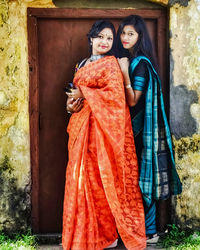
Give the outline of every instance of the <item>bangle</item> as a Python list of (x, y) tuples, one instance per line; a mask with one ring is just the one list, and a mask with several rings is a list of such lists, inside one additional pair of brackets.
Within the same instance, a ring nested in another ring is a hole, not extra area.
[(129, 84), (124, 87), (127, 89), (132, 88), (131, 84)]

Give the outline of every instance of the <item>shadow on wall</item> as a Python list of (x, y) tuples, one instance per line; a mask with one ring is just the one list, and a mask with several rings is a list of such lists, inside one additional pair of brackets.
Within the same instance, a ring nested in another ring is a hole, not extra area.
[(180, 4), (180, 5), (185, 7), (188, 6), (188, 2), (191, 0), (169, 0), (169, 5), (171, 6), (177, 3)]
[(111, 9), (124, 8), (130, 7), (139, 8), (162, 8), (162, 5), (160, 5), (152, 1), (152, 2), (148, 0), (139, 0), (141, 1), (135, 0), (108, 0), (84, 0), (80, 1), (74, 0), (53, 0), (53, 4), (54, 3), (56, 7), (63, 8), (61, 7), (74, 8), (113, 8)]
[(6, 155), (2, 162), (0, 162), (0, 212), (1, 216), (0, 225), (0, 230), (6, 233), (11, 234), (19, 232), (27, 232), (27, 231), (31, 224), (30, 220), (31, 216), (30, 205), (30, 184), (23, 189), (17, 187), (17, 179), (12, 175), (13, 169), (10, 163), (9, 159)]
[(176, 87), (172, 87), (170, 91), (170, 126), (172, 134), (177, 138), (175, 139), (179, 139), (182, 137), (187, 137), (187, 136), (191, 137), (197, 130), (197, 124), (195, 120), (192, 116), (190, 110), (191, 105), (194, 103), (198, 103), (198, 96), (196, 91), (192, 90), (188, 90), (186, 86), (184, 85), (180, 85)]

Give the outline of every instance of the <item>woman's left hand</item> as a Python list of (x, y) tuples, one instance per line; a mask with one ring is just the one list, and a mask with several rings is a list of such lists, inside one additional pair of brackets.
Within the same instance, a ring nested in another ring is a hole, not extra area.
[(81, 92), (80, 88), (77, 87), (76, 89), (71, 89), (71, 92), (67, 92), (65, 93), (69, 96), (68, 97), (75, 99), (73, 100), (77, 100), (79, 98), (84, 98), (82, 91)]
[(124, 58), (119, 58), (117, 59), (121, 69), (122, 73), (127, 73), (128, 72), (129, 64), (129, 59), (126, 57), (122, 57)]

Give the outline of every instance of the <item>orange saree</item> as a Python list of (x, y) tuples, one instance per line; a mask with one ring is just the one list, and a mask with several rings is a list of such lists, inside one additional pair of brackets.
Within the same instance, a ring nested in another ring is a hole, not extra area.
[(64, 249), (91, 250), (104, 249), (118, 238), (117, 230), (120, 235), (125, 245), (129, 249), (144, 249), (146, 246), (145, 227), (143, 205), (138, 182), (138, 168), (129, 110), (126, 104), (123, 83), (123, 78), (117, 60), (112, 56), (106, 56), (79, 69), (75, 76), (74, 81), (75, 85), (80, 87), (85, 97), (84, 105), (81, 111), (72, 115), (68, 126), (69, 140), (68, 148), (69, 150), (69, 160), (66, 175), (66, 181), (64, 203), (62, 244)]

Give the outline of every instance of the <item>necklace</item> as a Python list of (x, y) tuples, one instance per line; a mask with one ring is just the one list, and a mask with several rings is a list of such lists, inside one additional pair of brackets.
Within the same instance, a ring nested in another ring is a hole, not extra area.
[(91, 62), (95, 61), (104, 57), (104, 55), (91, 55), (91, 57), (89, 59), (90, 63)]

